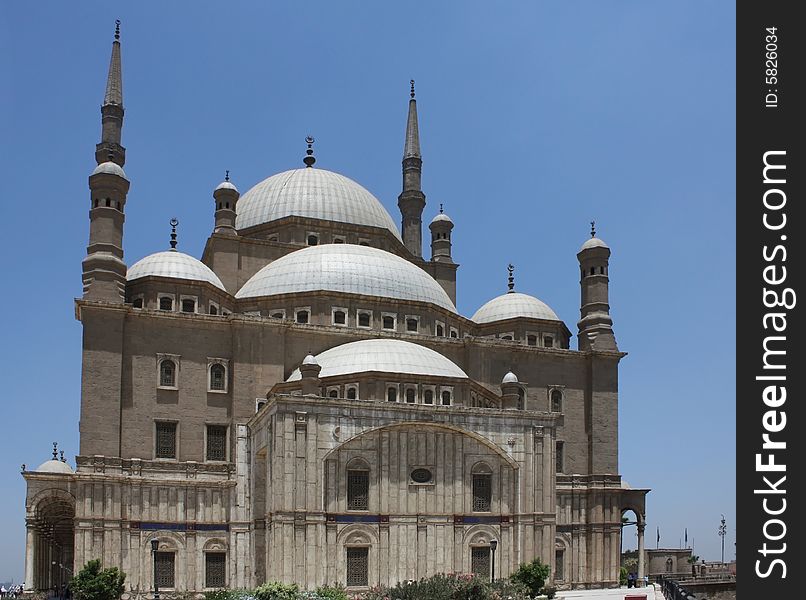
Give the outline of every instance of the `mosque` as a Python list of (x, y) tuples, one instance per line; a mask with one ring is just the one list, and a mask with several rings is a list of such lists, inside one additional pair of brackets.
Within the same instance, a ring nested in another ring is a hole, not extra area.
[(412, 81), (404, 143), (399, 225), (372, 193), (348, 177), (316, 167), (312, 137), (300, 167), (271, 175), (241, 195), (229, 175), (213, 191), (211, 232), (200, 260), (178, 250), (174, 234), (169, 248), (128, 264), (122, 249), (128, 187), (122, 133), (124, 113), (119, 29), (113, 42), (94, 168), (89, 176), (89, 244), (82, 264), (83, 296), (75, 301), (75, 313), (83, 328), (79, 455), (73, 468), (54, 445), (52, 460), (21, 472), (26, 482), (26, 588), (53, 589), (95, 557), (126, 572), (126, 598), (150, 595), (155, 591), (197, 593), (222, 587), (249, 588), (266, 581), (297, 582), (303, 589), (340, 581), (353, 591), (449, 571), (504, 577), (535, 556), (551, 565), (551, 579), (560, 588), (617, 587), (623, 512), (632, 510), (637, 517), (639, 554), (642, 558), (646, 490), (629, 487), (618, 470), (618, 366), (622, 356), (613, 333), (608, 301), (610, 247), (592, 233), (578, 251), (581, 300), (576, 339), (552, 309), (536, 297), (515, 291), (511, 267), (508, 289), (466, 318), (456, 310), (457, 265), (452, 254), (453, 220), (441, 210), (429, 209), (430, 257), (423, 256), (422, 223), (426, 210), (416, 97)]

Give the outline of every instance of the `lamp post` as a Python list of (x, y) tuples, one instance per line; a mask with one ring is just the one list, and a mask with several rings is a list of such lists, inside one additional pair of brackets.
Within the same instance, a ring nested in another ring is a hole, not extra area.
[(490, 581), (494, 583), (495, 577), (495, 553), (498, 543), (497, 539), (490, 539), (491, 561), (491, 570)]
[(153, 558), (153, 567), (154, 589), (154, 599), (159, 600), (159, 590), (157, 578), (157, 558), (156, 556), (158, 548), (159, 542), (157, 539), (151, 539), (151, 546)]
[(722, 562), (724, 566), (724, 541), (727, 530), (726, 525), (726, 520), (723, 513), (722, 515), (721, 522), (719, 529), (718, 534), (721, 538)]

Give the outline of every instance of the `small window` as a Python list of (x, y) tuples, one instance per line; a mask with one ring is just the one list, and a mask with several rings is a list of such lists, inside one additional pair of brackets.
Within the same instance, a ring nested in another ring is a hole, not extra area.
[(270, 317), (276, 319), (284, 319), (285, 317), (285, 311), (283, 310), (275, 310), (270, 313)]
[(527, 335), (527, 345), (532, 346), (537, 346), (538, 342), (538, 339), (536, 335), (529, 334), (531, 335)]
[(512, 341), (513, 340), (513, 336), (509, 334), (508, 334), (500, 336), (500, 339), (508, 341)]
[(176, 458), (176, 440), (177, 422), (156, 422), (156, 433), (155, 458)]
[(417, 468), (410, 473), (410, 477), (412, 481), (416, 483), (423, 484), (431, 482), (433, 478), (432, 470), (425, 468)]
[(226, 554), (222, 552), (207, 552), (205, 555), (205, 588), (221, 588), (226, 587)]
[(436, 336), (441, 337), (445, 336), (444, 335), (444, 326), (441, 324), (437, 324), (436, 327)]
[(347, 399), (353, 400), (357, 399), (358, 391), (356, 387), (355, 386), (351, 386), (347, 388), (347, 392), (346, 393)]
[(550, 336), (544, 336), (544, 347), (550, 348), (553, 347), (553, 338)]
[(279, 242), (279, 235), (277, 235), (276, 234), (268, 237), (268, 241), (273, 242)]
[(339, 397), (339, 393), (338, 389), (330, 389), (328, 392), (328, 397), (333, 398), (337, 398)]
[(594, 275), (595, 273), (595, 267), (591, 267), (590, 270), (590, 275)]
[(187, 313), (196, 313), (196, 303), (195, 299), (189, 298), (184, 298), (181, 302), (181, 306), (182, 312)]
[(472, 476), (472, 497), (473, 501), (472, 508), (474, 512), (491, 512), (492, 476), (490, 473), (474, 473)]
[(347, 510), (368, 510), (369, 488), (369, 471), (365, 469), (360, 470), (359, 469), (347, 470)]
[(211, 364), (210, 371), (209, 391), (226, 391), (226, 366), (220, 363)]
[(154, 568), (155, 582), (158, 588), (175, 588), (174, 566), (175, 560), (175, 554), (172, 552), (156, 552), (154, 555)]
[(309, 312), (306, 310), (300, 310), (302, 311), (297, 311), (296, 316), (296, 322), (298, 323), (305, 324), (309, 323)]
[(341, 244), (345, 243), (345, 239), (342, 237), (338, 236), (334, 236), (333, 239), (333, 243), (336, 244)]
[(336, 325), (346, 325), (346, 313), (342, 310), (335, 310), (333, 313), (333, 323)]
[(406, 321), (406, 328), (408, 332), (417, 332), (419, 327), (419, 323), (417, 319), (409, 317)]
[(173, 298), (168, 296), (162, 296), (159, 300), (159, 309), (166, 311), (173, 311)]
[(443, 390), (441, 393), (442, 405), (443, 405), (447, 406), (451, 404), (451, 391), (447, 390)]
[(207, 432), (206, 443), (206, 455), (208, 461), (226, 461), (226, 453), (227, 427), (224, 425), (207, 425), (206, 432)]
[(458, 330), (455, 328), (451, 327), (450, 330), (450, 337), (453, 338), (458, 338)]
[(138, 297), (133, 300), (132, 304), (134, 308), (141, 309), (143, 308), (143, 304), (144, 302), (142, 297)]
[(370, 246), (370, 241), (367, 239), (359, 239), (359, 245), (364, 246)]
[(479, 577), (483, 581), (488, 581), (490, 577), (490, 546), (471, 547), (471, 572)]
[(382, 319), (382, 325), (383, 329), (387, 329), (391, 330), (395, 329), (395, 318), (392, 316), (384, 315)]
[(367, 327), (367, 328), (371, 326), (371, 313), (367, 312), (358, 312), (358, 326), (361, 327)]
[(562, 402), (563, 396), (562, 392), (558, 389), (553, 389), (551, 392), (551, 412), (562, 412)]
[(318, 236), (314, 234), (309, 234), (307, 237), (307, 244), (310, 246), (314, 246), (318, 245), (319, 241)]
[(174, 361), (166, 359), (166, 360), (161, 361), (159, 374), (160, 380), (160, 387), (167, 387), (172, 388), (176, 387), (176, 364)]
[(211, 303), (209, 307), (209, 314), (214, 316), (218, 315), (218, 307), (214, 304)]
[(397, 400), (397, 389), (394, 387), (388, 387), (387, 392), (387, 401), (392, 402), (396, 402)]
[(555, 581), (564, 581), (564, 550), (560, 549), (555, 549)]
[(347, 566), (346, 581), (347, 587), (368, 587), (368, 582), (369, 560), (368, 562), (369, 547), (352, 547), (346, 549), (346, 562)]
[(433, 390), (429, 389), (425, 389), (423, 395), (423, 400), (424, 404), (433, 404), (434, 400), (434, 394)]
[(556, 441), (556, 473), (564, 473), (564, 441)]
[(413, 388), (407, 388), (405, 392), (406, 402), (412, 404), (416, 402), (416, 390)]

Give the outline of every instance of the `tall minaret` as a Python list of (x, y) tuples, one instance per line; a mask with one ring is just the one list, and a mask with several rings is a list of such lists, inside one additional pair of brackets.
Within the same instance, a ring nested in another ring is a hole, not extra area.
[(578, 324), (578, 350), (583, 351), (595, 350), (618, 351), (612, 327), (612, 320), (609, 313), (609, 259), (611, 251), (604, 241), (596, 237), (595, 222), (591, 222), (591, 238), (584, 243), (577, 255), (580, 266), (581, 304), (581, 318)]
[(123, 261), (123, 231), (125, 202), (130, 184), (122, 168), (125, 158), (125, 149), (120, 145), (123, 117), (119, 30), (120, 21), (116, 21), (116, 26), (106, 90), (102, 111), (102, 132), (101, 143), (96, 146), (96, 160), (99, 164), (89, 176), (90, 200), (90, 231), (86, 257), (82, 262), (83, 298), (115, 303), (124, 303), (127, 266)]
[(411, 87), (404, 152), (402, 163), (403, 177), (403, 190), (399, 196), (398, 203), (402, 216), (402, 231), (403, 241), (408, 250), (416, 257), (422, 257), (422, 215), (425, 204), (425, 196), (421, 189), (422, 160), (420, 150), (417, 110), (414, 87), (414, 80), (411, 80)]

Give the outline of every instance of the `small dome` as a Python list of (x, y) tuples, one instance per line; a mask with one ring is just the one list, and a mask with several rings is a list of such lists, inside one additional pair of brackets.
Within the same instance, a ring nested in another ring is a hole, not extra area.
[(100, 164), (93, 170), (92, 175), (95, 175), (103, 173), (116, 175), (122, 178), (126, 179), (126, 175), (123, 169), (117, 164), (111, 161), (107, 161)]
[(311, 354), (309, 354), (303, 359), (302, 364), (305, 365), (318, 365), (316, 358)]
[(276, 174), (257, 184), (242, 196), (237, 204), (236, 228), (240, 230), (291, 216), (295, 216), (383, 228), (388, 230), (401, 240), (400, 234), (393, 219), (377, 198), (356, 182), (338, 173), (316, 168), (301, 168)]
[(224, 291), (225, 287), (216, 274), (202, 262), (192, 256), (173, 250), (159, 252), (147, 256), (134, 264), (128, 269), (127, 276), (128, 281), (150, 276), (174, 278), (207, 282)]
[(509, 371), (503, 378), (502, 380), (502, 384), (513, 383), (518, 383), (518, 379), (516, 375), (511, 371)]
[(414, 264), (398, 256), (376, 248), (351, 244), (324, 244), (298, 250), (284, 256), (264, 267), (248, 280), (236, 294), (236, 298), (250, 298), (302, 292), (325, 291), (357, 294), (431, 303), (456, 313), (456, 309), (446, 292), (433, 277)]
[(486, 323), (520, 317), (559, 321), (560, 319), (550, 307), (535, 297), (523, 293), (511, 292), (497, 297), (489, 301), (480, 308), (476, 312), (470, 319), (477, 323)]
[[(340, 375), (371, 372), (406, 374), (458, 378), (468, 378), (463, 370), (449, 359), (433, 350), (407, 341), (391, 339), (369, 339), (344, 344), (325, 351), (316, 356), (317, 363), (322, 367), (319, 377), (324, 378)], [(301, 379), (300, 369), (295, 369), (286, 381), (297, 381)]]
[(234, 191), (238, 193), (236, 186), (229, 181), (224, 180), (215, 188), (214, 192), (221, 190), (230, 190)]
[(50, 459), (39, 466), (34, 472), (47, 473), (52, 473), (73, 474), (74, 472), (72, 468), (65, 462), (61, 462), (60, 460)]
[(450, 224), (453, 225), (453, 222), (447, 214), (443, 213), (439, 213), (432, 219), (431, 224), (433, 224), (441, 222), (445, 222)]
[(609, 246), (602, 240), (596, 237), (591, 237), (582, 244), (580, 251), (586, 250), (591, 248), (600, 247), (609, 249)]

